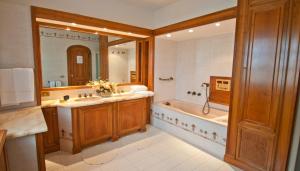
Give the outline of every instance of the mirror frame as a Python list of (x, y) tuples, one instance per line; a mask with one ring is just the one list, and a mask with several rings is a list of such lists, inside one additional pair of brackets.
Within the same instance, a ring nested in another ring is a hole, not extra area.
[[(136, 41), (137, 52), (136, 55), (136, 64), (137, 82), (133, 83), (122, 83), (118, 85), (142, 84), (148, 86), (149, 90), (153, 90), (154, 74), (154, 39), (153, 30), (143, 28), (125, 24), (110, 21), (76, 14), (59, 11), (43, 8), (31, 6), (32, 29), (33, 43), (34, 54), (35, 64), (35, 78), (37, 103), (41, 105), (41, 91), (56, 91), (63, 90), (82, 89), (91, 88), (91, 86), (81, 85), (83, 86), (72, 86), (49, 88), (44, 88), (42, 84), (42, 76), (40, 34), (39, 28), (43, 27), (59, 29), (64, 29), (69, 28), (73, 31), (94, 34), (96, 31), (100, 36), (106, 35), (104, 36), (110, 35), (117, 36), (123, 38), (123, 40), (113, 43), (123, 43), (124, 41), (131, 40)], [(122, 32), (125, 34), (118, 34), (79, 28), (77, 27), (62, 25), (55, 24), (37, 21), (37, 17), (38, 18), (74, 23), (101, 28), (105, 28), (116, 31)], [(108, 74), (108, 68), (104, 73), (100, 70), (102, 77)], [(116, 45), (112, 43), (107, 41), (107, 47), (114, 45)], [(134, 34), (139, 35), (145, 37), (143, 38), (132, 36)], [(104, 60), (107, 64), (103, 63), (100, 66), (108, 64), (108, 59)]]

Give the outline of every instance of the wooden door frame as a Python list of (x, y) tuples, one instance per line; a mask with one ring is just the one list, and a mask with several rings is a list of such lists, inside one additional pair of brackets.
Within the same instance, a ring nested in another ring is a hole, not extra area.
[(197, 17), (191, 19), (176, 23), (172, 24), (159, 28), (153, 30), (154, 35), (157, 36), (164, 34), (188, 29), (200, 26), (209, 24), (226, 20), (236, 18), (237, 14), (237, 7), (231, 7), (233, 8), (229, 8), (215, 12), (205, 15)]
[(91, 80), (92, 74), (92, 60), (91, 51), (89, 47), (82, 45), (72, 45), (68, 47), (67, 50), (67, 63), (68, 79), (68, 84), (69, 84), (71, 79), (70, 74), (70, 66), (69, 64), (70, 60), (69, 62), (70, 54), (70, 49), (75, 47), (79, 47), (87, 49), (89, 53), (89, 65), (90, 69), (89, 74)]

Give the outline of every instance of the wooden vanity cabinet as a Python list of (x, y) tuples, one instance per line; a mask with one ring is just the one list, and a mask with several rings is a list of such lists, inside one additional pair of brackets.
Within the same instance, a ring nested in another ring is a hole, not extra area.
[(120, 136), (128, 134), (139, 130), (141, 131), (145, 131), (146, 129), (146, 113), (147, 105), (146, 107), (147, 99), (145, 98), (142, 99), (132, 100), (118, 102), (117, 107), (117, 136)]
[(78, 119), (78, 130), (79, 140), (81, 148), (84, 147), (96, 144), (103, 141), (107, 140), (112, 137), (113, 129), (112, 125), (113, 121), (113, 103), (107, 103), (109, 104), (105, 104), (83, 107), (77, 108), (73, 110), (73, 113), (77, 115)]
[(44, 133), (42, 133), (43, 137), (43, 144), (45, 153), (56, 152), (54, 151), (59, 151), (60, 147), (59, 136), (58, 119), (57, 108), (55, 107), (45, 107), (47, 108), (42, 108), (43, 113), (48, 129), (48, 131)]
[(128, 100), (123, 101), (82, 107), (72, 108), (72, 114), (73, 148), (73, 154), (78, 153), (84, 148), (88, 146), (95, 145), (110, 139), (113, 141), (117, 140), (121, 136), (138, 131), (145, 131), (146, 129), (147, 114), (148, 114), (147, 110), (149, 110), (148, 105), (148, 98), (140, 98), (142, 99)]

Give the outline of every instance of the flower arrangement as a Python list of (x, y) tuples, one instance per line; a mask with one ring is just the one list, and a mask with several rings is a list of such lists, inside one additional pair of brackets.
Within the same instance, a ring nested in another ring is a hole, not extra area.
[(101, 80), (97, 80), (93, 81), (88, 81), (90, 82), (86, 85), (89, 85), (93, 87), (100, 96), (105, 97), (109, 97), (113, 94), (111, 93), (116, 93), (117, 88), (117, 84), (112, 82)]

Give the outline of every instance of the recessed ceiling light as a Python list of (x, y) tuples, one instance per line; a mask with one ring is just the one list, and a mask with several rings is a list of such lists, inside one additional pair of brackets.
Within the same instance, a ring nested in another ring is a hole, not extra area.
[(188, 32), (191, 33), (195, 31), (193, 29), (189, 29)]
[(78, 25), (75, 23), (74, 23), (70, 23), (74, 26)]
[(171, 34), (167, 34), (167, 35), (165, 36), (169, 38), (173, 36)]
[(219, 23), (214, 24), (218, 27), (222, 24)]
[(70, 28), (66, 28), (67, 31), (70, 31)]

